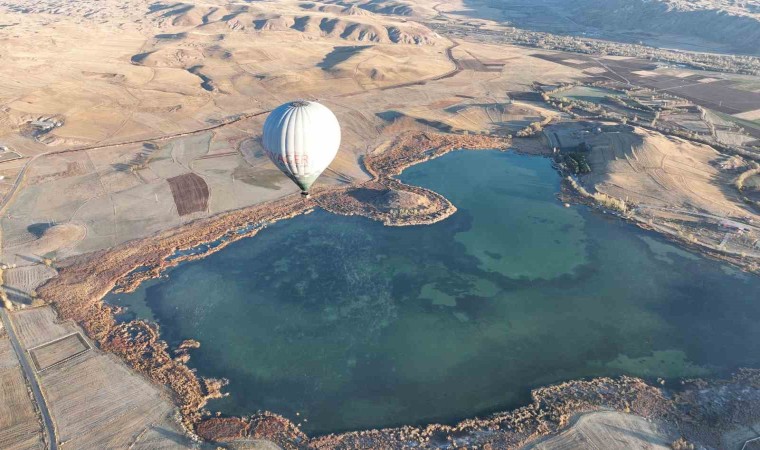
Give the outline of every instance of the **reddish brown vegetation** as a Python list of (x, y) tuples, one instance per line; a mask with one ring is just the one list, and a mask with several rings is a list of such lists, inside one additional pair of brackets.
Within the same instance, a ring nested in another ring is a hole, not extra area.
[(250, 427), (248, 422), (240, 418), (234, 417), (228, 418), (214, 418), (205, 420), (196, 427), (196, 433), (202, 438), (208, 440), (213, 440), (219, 442), (231, 441), (244, 438), (249, 434), (248, 432)]
[(340, 191), (327, 192), (319, 196), (318, 205), (336, 214), (349, 215), (356, 214), (382, 221), (386, 226), (396, 226), (430, 224), (440, 221), (456, 212), (456, 207), (440, 194), (424, 188), (405, 184), (392, 177), (401, 173), (405, 168), (440, 156), (456, 149), (505, 149), (509, 142), (501, 138), (482, 136), (447, 135), (423, 133), (405, 133), (396, 138), (386, 150), (368, 155), (363, 159), (367, 171), (375, 178), (367, 183)]
[(483, 419), (470, 419), (453, 426), (434, 424), (423, 427), (404, 427), (392, 429), (363, 431), (332, 435), (314, 439), (310, 443), (310, 448), (321, 449), (396, 448), (427, 446), (435, 448), (445, 446), (456, 448), (497, 448), (501, 449), (516, 448), (532, 438), (554, 432), (566, 425), (572, 415), (606, 408), (610, 409), (631, 411), (646, 417), (667, 417), (674, 413), (671, 404), (658, 389), (650, 386), (638, 379), (623, 377), (619, 379), (602, 378), (589, 381), (574, 381), (532, 391), (533, 402), (529, 405), (510, 412), (498, 413)]
[[(212, 387), (216, 384), (200, 380), (184, 363), (182, 358), (173, 359), (164, 341), (160, 340), (157, 330), (142, 320), (118, 325), (114, 319), (114, 308), (102, 302), (102, 298), (119, 284), (122, 290), (130, 290), (136, 287), (141, 281), (158, 275), (168, 267), (178, 264), (182, 259), (166, 260), (178, 249), (184, 249), (217, 240), (247, 225), (261, 224), (290, 217), (307, 211), (314, 204), (293, 196), (274, 202), (260, 205), (208, 219), (199, 220), (180, 228), (164, 232), (154, 237), (124, 244), (112, 249), (78, 257), (62, 262), (57, 276), (38, 290), (39, 296), (54, 304), (61, 318), (76, 320), (99, 346), (120, 356), (131, 366), (156, 382), (168, 386), (173, 392), (181, 410), (185, 424), (191, 429), (202, 417), (202, 410), (209, 398), (219, 395)], [(252, 235), (259, 231), (261, 227), (253, 227), (250, 232), (232, 236), (239, 238)], [(144, 271), (128, 275), (137, 268), (148, 268)], [(186, 260), (201, 257), (197, 255), (184, 258)], [(225, 243), (214, 249), (224, 248)]]

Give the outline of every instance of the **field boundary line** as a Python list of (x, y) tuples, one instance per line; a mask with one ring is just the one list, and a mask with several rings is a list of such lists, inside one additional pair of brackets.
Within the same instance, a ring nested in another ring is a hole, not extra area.
[[(71, 360), (84, 353), (92, 349), (92, 347), (82, 335), (80, 332), (74, 332), (61, 337), (60, 337), (48, 342), (33, 347), (26, 350), (29, 354), (35, 367), (37, 373), (41, 373), (51, 368), (53, 368)], [(84, 349), (55, 362), (44, 367), (41, 367), (36, 355), (32, 351), (36, 350), (55, 344), (71, 337), (76, 336), (81, 344), (84, 346)]]

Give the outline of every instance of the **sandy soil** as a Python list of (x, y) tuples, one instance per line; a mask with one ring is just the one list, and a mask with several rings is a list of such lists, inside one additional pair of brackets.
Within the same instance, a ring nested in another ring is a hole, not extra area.
[(657, 422), (649, 421), (639, 416), (613, 411), (599, 411), (578, 416), (572, 420), (569, 428), (556, 436), (525, 446), (525, 450), (568, 450), (584, 448), (602, 448), (612, 450), (623, 450), (635, 448), (643, 448), (661, 450), (672, 450), (671, 444), (677, 440), (680, 436), (675, 429), (666, 427)]

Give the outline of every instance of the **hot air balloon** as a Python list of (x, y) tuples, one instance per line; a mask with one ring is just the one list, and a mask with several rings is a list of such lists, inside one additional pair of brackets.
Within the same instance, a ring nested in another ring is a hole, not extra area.
[(317, 102), (300, 100), (281, 105), (270, 113), (264, 124), (262, 142), (267, 154), (277, 167), (300, 187), (304, 196), (308, 196), (310, 187), (336, 156), (341, 140), (340, 127), (336, 117), (328, 108)]

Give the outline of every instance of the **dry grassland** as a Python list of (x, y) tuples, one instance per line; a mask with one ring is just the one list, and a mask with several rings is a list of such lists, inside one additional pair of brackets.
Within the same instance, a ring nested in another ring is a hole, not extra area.
[(70, 321), (60, 322), (53, 308), (47, 307), (20, 310), (14, 313), (13, 318), (17, 335), (22, 346), (26, 349), (34, 348), (78, 331), (78, 327)]
[(191, 445), (175, 417), (175, 407), (164, 392), (139, 375), (131, 371), (116, 357), (96, 349), (85, 350), (93, 346), (82, 337), (80, 328), (71, 322), (59, 322), (53, 309), (47, 306), (18, 311), (12, 316), (23, 348), (30, 350), (39, 369), (39, 381), (55, 424), (58, 438), (64, 448), (127, 448), (132, 444), (141, 443), (134, 448), (176, 448)]
[(592, 169), (591, 173), (578, 177), (587, 190), (599, 193), (615, 202), (625, 202), (629, 211), (628, 217), (644, 228), (653, 229), (676, 241), (715, 257), (729, 261), (751, 272), (758, 272), (760, 256), (757, 241), (760, 231), (756, 224), (760, 221), (760, 215), (754, 207), (743, 199), (743, 195), (733, 184), (746, 163), (742, 158), (723, 155), (711, 147), (640, 128), (606, 124), (600, 124), (581, 132), (578, 123), (549, 127), (547, 135), (567, 145), (580, 135), (590, 149), (586, 157)]
[(708, 146), (691, 143), (682, 139), (670, 137), (638, 128), (633, 132), (602, 133), (588, 140), (592, 148), (589, 161), (594, 171), (583, 180), (600, 191), (617, 198), (628, 199), (635, 203), (678, 208), (693, 208), (718, 215), (742, 217), (752, 213), (741, 201), (738, 196), (728, 190), (736, 175), (719, 170), (718, 163), (727, 158)]
[(524, 447), (525, 450), (574, 450), (588, 448), (596, 448), (608, 450), (625, 450), (637, 448), (655, 450), (671, 450), (670, 444), (679, 437), (674, 429), (664, 427), (656, 423), (635, 415), (612, 411), (602, 411), (580, 415), (570, 427), (558, 435)]
[(42, 439), (42, 427), (26, 385), (20, 366), (7, 336), (0, 325), (0, 448), (7, 450), (21, 450), (42, 449), (46, 448)]
[(757, 110), (749, 111), (742, 113), (733, 115), (736, 117), (741, 119), (750, 120), (760, 120), (760, 109)]
[(42, 372), (40, 378), (51, 413), (55, 420), (59, 440), (71, 448), (126, 448), (154, 423), (170, 419), (174, 409), (172, 404), (161, 396), (159, 390), (138, 375), (134, 374), (112, 356), (92, 351)]
[(41, 371), (61, 362), (78, 355), (90, 349), (89, 345), (81, 335), (78, 333), (61, 338), (57, 340), (29, 350), (29, 352), (36, 367), (37, 371)]

